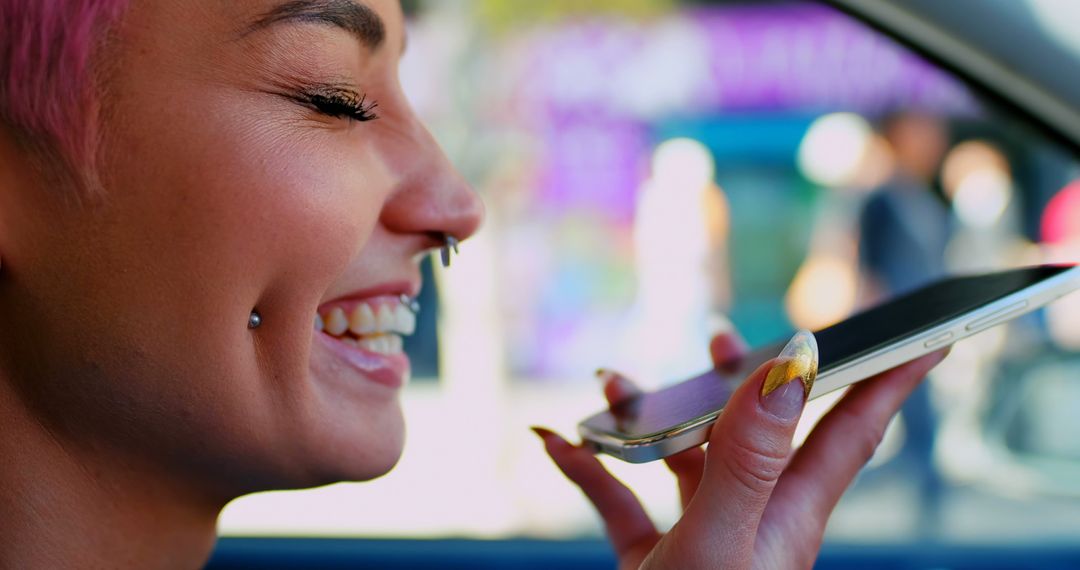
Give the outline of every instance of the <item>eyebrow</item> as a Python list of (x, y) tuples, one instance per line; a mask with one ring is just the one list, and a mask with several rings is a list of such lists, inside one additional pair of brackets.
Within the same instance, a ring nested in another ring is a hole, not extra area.
[(365, 45), (371, 49), (377, 49), (385, 39), (385, 28), (382, 20), (370, 7), (348, 0), (290, 0), (265, 13), (249, 26), (244, 35), (257, 31), (278, 23), (287, 22), (313, 23), (333, 26), (344, 30), (355, 36)]

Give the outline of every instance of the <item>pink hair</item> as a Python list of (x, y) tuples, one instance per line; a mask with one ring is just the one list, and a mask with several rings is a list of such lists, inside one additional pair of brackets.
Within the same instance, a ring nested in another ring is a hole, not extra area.
[(95, 49), (104, 37), (105, 28), (117, 20), (128, 0), (0, 0), (0, 93), (0, 120), (8, 124), (34, 150), (64, 162), (76, 172), (93, 168), (97, 142), (97, 81), (92, 66)]

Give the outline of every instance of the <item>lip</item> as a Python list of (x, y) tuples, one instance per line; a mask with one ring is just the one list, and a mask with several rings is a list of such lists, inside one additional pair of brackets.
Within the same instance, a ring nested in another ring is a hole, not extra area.
[(330, 353), (331, 357), (357, 372), (359, 376), (392, 389), (400, 389), (406, 384), (409, 378), (411, 365), (408, 357), (404, 352), (390, 355), (372, 352), (359, 347), (354, 347), (346, 344), (323, 332), (313, 330), (315, 341), (312, 346), (321, 345)]

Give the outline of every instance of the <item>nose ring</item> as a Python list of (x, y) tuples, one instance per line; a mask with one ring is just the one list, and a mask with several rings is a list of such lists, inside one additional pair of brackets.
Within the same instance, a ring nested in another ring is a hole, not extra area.
[(454, 237), (448, 234), (443, 234), (444, 244), (441, 249), (441, 260), (443, 267), (450, 267), (451, 249), (455, 255), (459, 253), (458, 246), (458, 240)]

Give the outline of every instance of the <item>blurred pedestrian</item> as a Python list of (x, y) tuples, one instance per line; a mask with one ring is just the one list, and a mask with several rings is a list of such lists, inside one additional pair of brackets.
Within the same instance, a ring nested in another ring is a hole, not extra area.
[[(948, 144), (948, 133), (945, 124), (937, 117), (917, 112), (901, 112), (889, 116), (881, 122), (880, 131), (891, 148), (894, 166), (892, 176), (869, 195), (860, 216), (859, 258), (866, 303), (902, 294), (942, 276), (945, 271), (945, 249), (949, 239), (950, 225), (947, 205), (934, 190), (934, 184)], [(927, 535), (932, 534), (938, 519), (942, 482), (933, 464), (933, 447), (937, 421), (927, 384), (918, 387), (902, 408), (906, 437), (896, 464), (914, 471), (920, 502), (918, 528)]]

